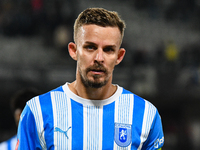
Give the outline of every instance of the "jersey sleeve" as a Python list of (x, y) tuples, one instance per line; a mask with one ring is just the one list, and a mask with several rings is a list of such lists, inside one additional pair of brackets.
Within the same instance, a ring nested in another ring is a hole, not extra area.
[(7, 150), (7, 146), (8, 148), (6, 141), (5, 141), (1, 143), (0, 144), (0, 150)]
[(21, 115), (19, 124), (18, 129), (17, 137), (18, 141), (17, 143), (16, 150), (28, 150), (26, 149), (33, 150), (38, 150), (42, 149), (40, 145), (38, 133), (37, 134), (37, 129), (33, 113), (31, 111), (28, 105), (26, 105)]
[(142, 150), (159, 150), (162, 146), (163, 148), (164, 142), (164, 137), (162, 124), (160, 115), (159, 114), (157, 110), (151, 127), (151, 129), (147, 139), (144, 144)]

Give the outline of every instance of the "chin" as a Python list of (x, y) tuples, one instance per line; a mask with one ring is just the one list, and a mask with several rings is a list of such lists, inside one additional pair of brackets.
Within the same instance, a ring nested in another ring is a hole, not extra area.
[(108, 81), (107, 80), (101, 81), (88, 80), (84, 80), (84, 82), (82, 79), (82, 81), (86, 88), (87, 87), (96, 88), (100, 88), (106, 85)]

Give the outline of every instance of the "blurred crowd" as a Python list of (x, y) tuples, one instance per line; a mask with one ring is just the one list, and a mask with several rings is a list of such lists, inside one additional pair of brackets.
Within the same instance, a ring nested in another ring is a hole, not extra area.
[(198, 0), (134, 0), (134, 6), (139, 10), (147, 10), (152, 18), (154, 17), (158, 17), (158, 15), (161, 11), (162, 12), (165, 19), (169, 21), (176, 20), (174, 19), (179, 19), (183, 21), (185, 21), (191, 18), (191, 15), (199, 15), (199, 11)]
[[(54, 44), (60, 44), (61, 46), (67, 42), (63, 43), (60, 39), (69, 40), (68, 38), (71, 37), (71, 33), (67, 29), (72, 26), (74, 21), (74, 17), (76, 16), (76, 11), (79, 6), (76, 0), (70, 0), (66, 1), (62, 0), (0, 0), (0, 32), (2, 35), (11, 37), (18, 36), (28, 36), (41, 35), (44, 40), (44, 44), (51, 47), (55, 40), (58, 42)], [(58, 34), (62, 32), (62, 35)]]

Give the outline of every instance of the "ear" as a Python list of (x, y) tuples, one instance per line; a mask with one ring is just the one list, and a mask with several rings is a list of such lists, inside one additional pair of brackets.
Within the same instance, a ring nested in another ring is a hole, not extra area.
[(126, 50), (124, 48), (120, 48), (118, 52), (118, 57), (116, 61), (116, 65), (118, 65), (123, 59), (125, 55)]
[(77, 60), (77, 49), (75, 48), (77, 48), (75, 43), (71, 42), (68, 44), (68, 50), (70, 55), (72, 59)]

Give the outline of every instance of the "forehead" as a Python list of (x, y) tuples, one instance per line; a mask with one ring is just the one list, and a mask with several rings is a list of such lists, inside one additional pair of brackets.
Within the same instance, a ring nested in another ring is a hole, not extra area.
[(96, 25), (84, 25), (80, 27), (77, 34), (77, 42), (81, 42), (81, 43), (86, 41), (95, 42), (111, 42), (113, 44), (120, 44), (121, 39), (121, 35), (120, 31), (118, 27), (112, 27), (108, 26), (104, 27)]

